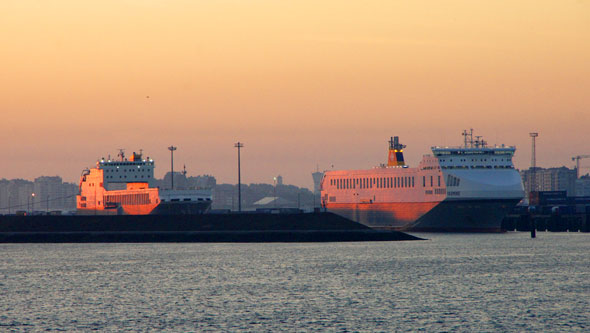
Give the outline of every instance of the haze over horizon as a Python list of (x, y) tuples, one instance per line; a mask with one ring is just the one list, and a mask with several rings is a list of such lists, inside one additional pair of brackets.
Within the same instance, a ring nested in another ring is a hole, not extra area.
[[(531, 152), (529, 132), (537, 132), (537, 166), (545, 167), (573, 166), (572, 156), (590, 153), (590, 1), (366, 1), (362, 2), (322, 1), (275, 2), (271, 1), (106, 0), (102, 2), (7, 0), (0, 3), (0, 40), (2, 44), (0, 151), (3, 157), (0, 178), (26, 178), (57, 175), (76, 183), (82, 169), (92, 166), (99, 157), (116, 156), (118, 148), (126, 148), (127, 154), (141, 149), (156, 161), (156, 176), (161, 179), (170, 167), (169, 145), (176, 145), (175, 170), (186, 164), (189, 175), (211, 174), (221, 183), (237, 183), (237, 153), (233, 143), (242, 141), (242, 183), (272, 183), (274, 175), (282, 174), (285, 183), (312, 188), (311, 172), (320, 169), (370, 168), (386, 161), (388, 138), (397, 135), (406, 146), (405, 159), (414, 167), (432, 146), (461, 145), (463, 129), (471, 128), (490, 143), (516, 145), (515, 167), (524, 169), (530, 166)], [(582, 160), (582, 166), (590, 166), (590, 160)]]

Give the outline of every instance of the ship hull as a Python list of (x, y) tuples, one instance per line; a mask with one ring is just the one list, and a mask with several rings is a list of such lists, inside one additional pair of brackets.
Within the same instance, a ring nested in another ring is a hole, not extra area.
[(501, 223), (503, 218), (521, 199), (447, 200), (438, 202), (411, 202), (368, 204), (342, 204), (328, 205), (328, 210), (342, 216), (376, 229), (389, 229), (403, 231), (434, 232), (502, 232)]
[(196, 202), (161, 202), (155, 206), (124, 205), (111, 209), (94, 210), (90, 209), (77, 209), (77, 215), (197, 215), (205, 213), (208, 211), (211, 205), (211, 201), (198, 201)]

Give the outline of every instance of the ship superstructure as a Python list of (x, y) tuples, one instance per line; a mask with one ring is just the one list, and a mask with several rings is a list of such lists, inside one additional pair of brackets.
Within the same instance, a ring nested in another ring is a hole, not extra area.
[(134, 153), (127, 159), (122, 149), (116, 160), (102, 158), (97, 161), (95, 168), (83, 170), (80, 180), (79, 189), (80, 193), (77, 197), (77, 208), (78, 214), (122, 214), (135, 215), (158, 214), (199, 214), (208, 210), (211, 204), (211, 189), (165, 190), (153, 187), (155, 162), (151, 158), (142, 159), (142, 153)]
[(460, 147), (432, 147), (432, 155), (425, 155), (417, 167), (408, 167), (403, 158), (403, 147), (397, 137), (390, 139), (388, 163), (368, 170), (343, 170), (326, 172), (322, 182), (322, 205), (329, 210), (372, 227), (420, 231), (500, 231), (501, 220), (524, 196), (521, 178), (511, 162), (516, 147), (499, 146), (489, 147), (486, 142), (479, 137), (473, 140), (473, 134), (465, 132), (465, 144)]

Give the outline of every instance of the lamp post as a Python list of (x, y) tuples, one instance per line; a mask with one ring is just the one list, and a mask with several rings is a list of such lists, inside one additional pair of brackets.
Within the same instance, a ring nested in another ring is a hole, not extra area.
[(238, 151), (238, 211), (241, 212), (241, 174), (240, 155), (240, 149), (245, 146), (243, 145), (245, 144), (241, 143), (238, 141), (234, 146)]
[(171, 188), (173, 191), (174, 187), (174, 182), (173, 177), (174, 179), (173, 158), (173, 154), (176, 149), (177, 151), (177, 147), (171, 146), (167, 149), (171, 151)]
[(277, 207), (277, 200), (276, 193), (277, 181), (277, 177), (275, 177), (273, 178), (274, 186), (274, 201), (273, 199), (274, 205), (275, 210)]
[(31, 196), (31, 212), (33, 215), (34, 209), (34, 203), (35, 193), (32, 193)]

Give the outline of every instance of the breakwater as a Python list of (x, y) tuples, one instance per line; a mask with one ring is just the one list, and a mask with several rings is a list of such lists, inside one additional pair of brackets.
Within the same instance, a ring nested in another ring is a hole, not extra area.
[(397, 231), (377, 231), (332, 213), (324, 212), (314, 213), (262, 214), (241, 213), (164, 216), (165, 215), (117, 215), (53, 216), (49, 215), (31, 216), (0, 216), (0, 242), (62, 243), (95, 242), (313, 242), (418, 240), (419, 238)]

